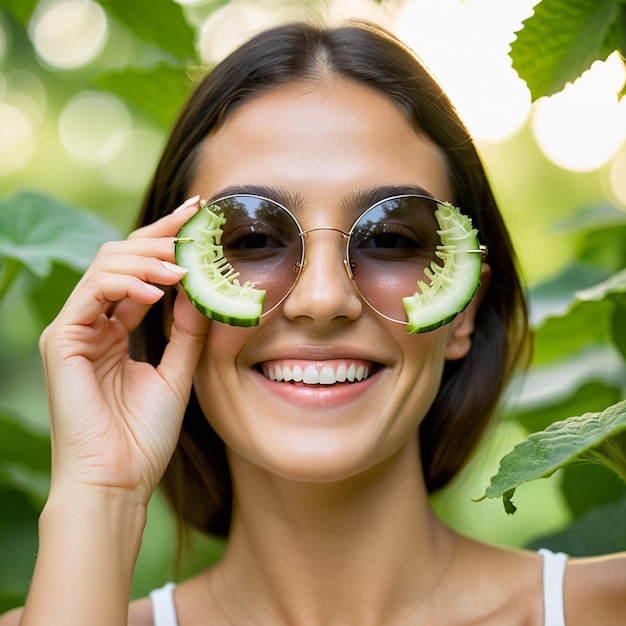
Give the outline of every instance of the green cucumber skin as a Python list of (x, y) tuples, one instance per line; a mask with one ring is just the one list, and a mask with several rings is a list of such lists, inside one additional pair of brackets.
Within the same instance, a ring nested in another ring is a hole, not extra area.
[(185, 276), (180, 282), (191, 303), (202, 313), (207, 317), (216, 321), (233, 326), (242, 327), (253, 327), (259, 324), (260, 319), (260, 315), (251, 318), (247, 318), (239, 316), (228, 315), (214, 310), (190, 294), (193, 290), (189, 286)]
[(442, 203), (434, 214), (440, 226), (440, 235), (443, 243), (439, 248), (438, 256), (444, 260), (444, 266), (431, 267), (433, 277), (429, 286), (420, 281), (421, 293), (417, 292), (412, 296), (402, 299), (408, 317), (407, 334), (422, 334), (436, 329), (449, 323), (469, 305), (480, 284), (482, 261), (476, 229), (473, 229), (470, 218), (461, 213), (459, 209), (448, 203)]
[(188, 273), (181, 279), (181, 284), (189, 299), (196, 308), (209, 318), (232, 326), (249, 327), (258, 325), (262, 313), (265, 291), (259, 290), (248, 284), (240, 285), (235, 274), (227, 276), (225, 274), (230, 267), (224, 258), (220, 241), (224, 219), (222, 215), (212, 211), (210, 206), (204, 204), (180, 229), (175, 240), (175, 256), (177, 264), (188, 269)]

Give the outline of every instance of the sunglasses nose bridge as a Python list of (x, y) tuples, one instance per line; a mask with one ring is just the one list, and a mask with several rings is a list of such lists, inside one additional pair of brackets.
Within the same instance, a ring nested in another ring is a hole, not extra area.
[(307, 265), (306, 242), (309, 234), (316, 231), (332, 231), (339, 234), (345, 242), (343, 265), (349, 279), (353, 282), (353, 274), (349, 258), (348, 250), (349, 242), (351, 234), (335, 227), (327, 226), (320, 226), (301, 231), (300, 235), (302, 239), (303, 251), (303, 260), (299, 269), (303, 271)]

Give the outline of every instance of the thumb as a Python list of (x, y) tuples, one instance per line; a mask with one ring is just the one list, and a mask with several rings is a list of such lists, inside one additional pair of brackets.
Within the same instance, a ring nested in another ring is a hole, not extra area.
[(162, 377), (175, 390), (184, 397), (186, 402), (192, 383), (194, 374), (204, 347), (210, 322), (211, 321), (193, 306), (182, 289), (175, 296), (173, 311), (173, 319), (169, 341), (165, 349), (158, 369)]

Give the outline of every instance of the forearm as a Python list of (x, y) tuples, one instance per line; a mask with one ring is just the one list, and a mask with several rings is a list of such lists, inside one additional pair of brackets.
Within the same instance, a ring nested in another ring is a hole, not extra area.
[(111, 494), (93, 493), (88, 489), (86, 494), (73, 493), (70, 497), (51, 497), (43, 511), (40, 521), (40, 546), (32, 582), (23, 616), (20, 625), (25, 626), (126, 626), (131, 582), (145, 523), (145, 506), (129, 502), (127, 498)]

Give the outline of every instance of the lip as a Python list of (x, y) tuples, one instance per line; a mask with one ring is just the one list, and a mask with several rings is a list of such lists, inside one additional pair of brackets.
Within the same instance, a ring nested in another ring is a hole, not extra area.
[[(375, 384), (383, 365), (374, 361), (362, 359), (344, 357), (327, 359), (276, 359), (257, 363), (253, 369), (260, 384), (271, 394), (293, 404), (322, 408), (328, 408), (356, 400)], [(286, 368), (292, 369), (288, 374), (290, 381), (272, 380), (272, 378), (281, 378), (281, 369), (284, 373)], [(315, 374), (317, 373), (322, 382), (317, 381)], [(337, 379), (331, 382), (330, 377)]]

